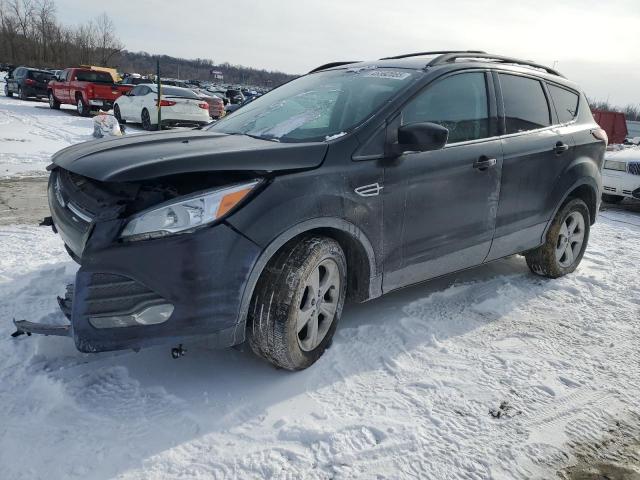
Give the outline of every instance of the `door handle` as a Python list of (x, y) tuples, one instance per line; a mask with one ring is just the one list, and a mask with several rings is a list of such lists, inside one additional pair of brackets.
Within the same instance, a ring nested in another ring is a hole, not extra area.
[(476, 160), (473, 164), (473, 168), (475, 168), (481, 171), (484, 171), (491, 167), (494, 167), (497, 163), (497, 159), (495, 158), (489, 158), (485, 156), (483, 156)]
[(557, 142), (554, 149), (556, 154), (561, 154), (568, 150), (570, 146), (560, 141), (558, 142)]

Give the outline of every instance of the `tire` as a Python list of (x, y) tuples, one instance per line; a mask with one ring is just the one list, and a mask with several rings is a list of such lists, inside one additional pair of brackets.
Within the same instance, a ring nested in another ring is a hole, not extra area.
[(85, 117), (90, 116), (90, 111), (91, 111), (88, 105), (86, 105), (82, 98), (82, 96), (77, 96), (76, 101), (77, 111), (80, 116)]
[(55, 97), (52, 91), (50, 91), (48, 95), (50, 109), (54, 109), (56, 110), (60, 109), (60, 103)]
[(569, 200), (560, 208), (547, 233), (545, 244), (525, 254), (527, 265), (533, 273), (550, 278), (558, 278), (574, 271), (579, 264), (587, 247), (590, 230), (590, 216), (589, 209), (583, 200), (574, 198)]
[(28, 98), (27, 96), (22, 88), (23, 87), (18, 87), (18, 96), (20, 100), (26, 101)]
[(143, 129), (149, 131), (153, 131), (157, 129), (157, 126), (156, 126), (152, 124), (150, 119), (150, 115), (147, 109), (145, 107), (142, 111), (141, 116), (141, 121)]
[(621, 203), (624, 199), (624, 196), (615, 195), (607, 194), (602, 194), (602, 200), (607, 203), (613, 204), (617, 204)]
[(114, 105), (114, 115), (117, 121), (121, 124), (126, 124), (126, 120), (123, 120), (121, 116), (120, 110), (118, 104)]
[(6, 97), (12, 97), (13, 95), (14, 94), (10, 91), (7, 83), (5, 83), (4, 89), (4, 93)]
[(262, 273), (253, 295), (247, 321), (247, 336), (249, 344), (254, 353), (280, 368), (291, 370), (305, 369), (317, 361), (330, 344), (342, 312), (346, 290), (347, 267), (344, 252), (336, 241), (326, 237), (310, 236), (286, 245), (271, 261)]

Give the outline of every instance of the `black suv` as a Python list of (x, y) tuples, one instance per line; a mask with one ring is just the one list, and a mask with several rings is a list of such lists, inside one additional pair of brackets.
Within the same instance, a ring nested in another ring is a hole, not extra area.
[(20, 99), (25, 100), (31, 97), (44, 98), (48, 97), (47, 86), (50, 80), (54, 78), (53, 72), (25, 67), (18, 67), (9, 74), (5, 80), (4, 94), (9, 97), (16, 93)]
[(402, 287), (522, 252), (532, 272), (552, 279), (572, 272), (582, 259), (599, 206), (606, 136), (594, 121), (586, 99), (577, 86), (552, 69), (528, 62), (477, 52), (428, 52), (367, 62), (342, 62), (325, 65), (260, 97), (231, 116), (203, 130), (165, 132), (85, 143), (67, 148), (54, 155), (48, 190), (53, 225), (80, 266), (74, 284), (58, 302), (72, 323), (62, 326), (17, 322), (18, 332), (72, 335), (79, 350), (89, 352), (140, 347), (161, 341), (177, 344), (205, 335), (220, 348), (247, 341), (255, 353), (286, 369), (302, 369), (317, 361), (331, 341), (345, 301), (363, 302)]

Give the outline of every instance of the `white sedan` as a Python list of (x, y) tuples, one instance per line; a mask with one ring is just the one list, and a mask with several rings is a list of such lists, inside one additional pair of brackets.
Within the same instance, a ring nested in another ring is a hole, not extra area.
[[(160, 102), (162, 125), (180, 125), (191, 126), (208, 124), (210, 120), (208, 103), (202, 100), (191, 90), (184, 88), (162, 85)], [(126, 94), (119, 97), (114, 104), (114, 114), (120, 123), (132, 122), (141, 123), (144, 130), (155, 130), (158, 124), (157, 105), (157, 84), (140, 84)]]
[(614, 203), (619, 203), (625, 198), (635, 198), (640, 199), (640, 146), (627, 147), (614, 151), (607, 151), (605, 155), (605, 161), (602, 173), (603, 187), (603, 193), (602, 197), (605, 202)]

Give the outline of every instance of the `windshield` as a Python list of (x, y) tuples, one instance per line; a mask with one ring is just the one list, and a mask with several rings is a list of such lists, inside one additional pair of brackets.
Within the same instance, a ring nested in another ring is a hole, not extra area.
[(300, 77), (253, 101), (212, 126), (209, 130), (231, 134), (241, 134), (284, 142), (323, 141), (340, 136), (357, 126), (372, 115), (378, 108), (401, 90), (411, 84), (418, 74), (413, 70), (384, 68), (356, 68), (324, 71)]

